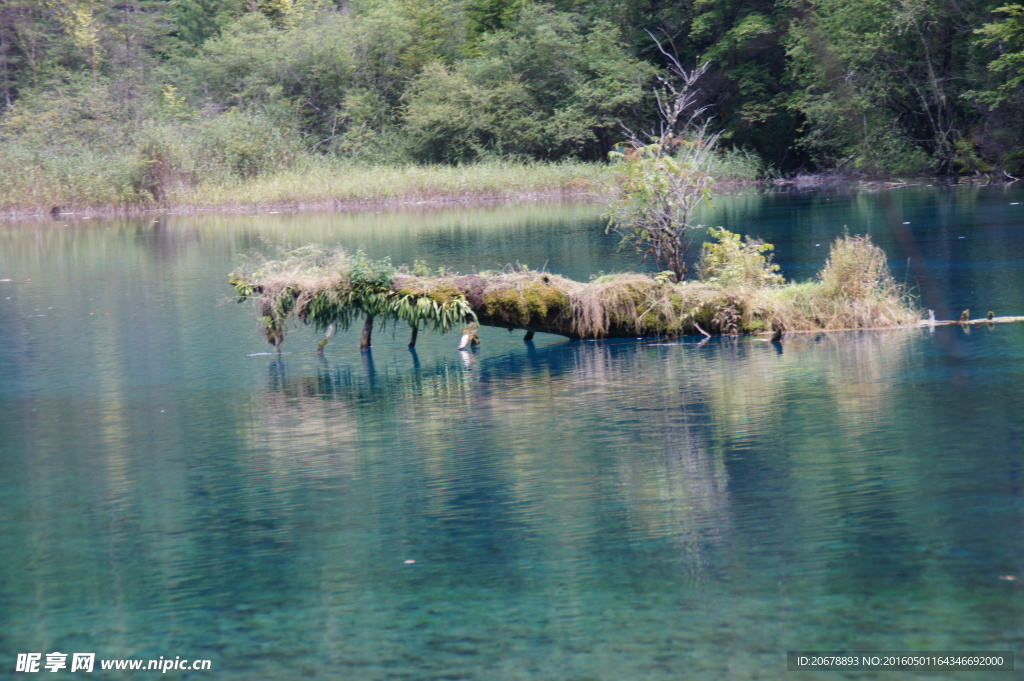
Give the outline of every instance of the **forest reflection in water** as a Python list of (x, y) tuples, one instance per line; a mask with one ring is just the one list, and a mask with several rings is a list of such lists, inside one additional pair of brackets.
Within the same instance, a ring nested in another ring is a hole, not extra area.
[[(486, 328), (479, 353), (459, 354), (453, 337), (421, 333), (416, 355), (406, 350), (407, 329), (380, 331), (371, 354), (358, 353), (358, 328), (337, 335), (319, 360), (312, 330), (296, 329), (279, 357), (271, 354), (240, 305), (227, 304), (226, 275), (243, 252), (288, 240), (341, 245), (398, 263), (420, 258), (466, 271), (520, 261), (585, 280), (593, 272), (636, 266), (603, 232), (597, 206), (531, 207), (372, 215), (202, 216), (7, 224), (0, 230), (0, 304), (6, 340), (0, 347), (0, 551), (9, 651), (95, 650), (106, 657), (154, 657), (181, 652), (215, 660), (217, 678), (254, 680), (304, 678), (778, 679), (786, 650), (1022, 650), (1019, 587), (1024, 551), (1024, 328), (1019, 325), (791, 336), (781, 348), (744, 338), (569, 343), (540, 333), (533, 343)], [(894, 192), (887, 204), (841, 191), (723, 198), (708, 221), (771, 240), (789, 276), (811, 276), (837, 233), (870, 231), (908, 282), (924, 267), (941, 290), (920, 289), (922, 307), (1020, 312), (1020, 196), (1009, 190), (921, 190)], [(920, 261), (892, 229), (908, 222)]]
[[(949, 361), (928, 330), (793, 335), (780, 349), (746, 338), (711, 341), (568, 343), (420, 363), (394, 355), (372, 366), (368, 357), (346, 364), (324, 360), (315, 367), (285, 358), (271, 360), (247, 450), (262, 459), (281, 488), (323, 486), (333, 489), (331, 514), (347, 518), (375, 548), (352, 546), (369, 563), (417, 560), (417, 578), (383, 573), (392, 599), (424, 599), (435, 605), (463, 592), (478, 623), (516, 614), (511, 630), (530, 637), (542, 631), (596, 642), (616, 641), (615, 622), (629, 622), (630, 632), (609, 655), (622, 668), (639, 669), (629, 650), (663, 659), (666, 672), (684, 661), (712, 677), (723, 670), (704, 653), (723, 645), (742, 678), (787, 645), (823, 649), (844, 645), (867, 650), (952, 648), (970, 639), (991, 648), (1013, 649), (1015, 611), (997, 575), (1016, 570), (1021, 542), (985, 519), (1001, 517), (1020, 500), (1000, 442), (968, 463), (942, 423), (963, 410), (958, 391), (918, 396), (919, 383), (951, 385)], [(364, 569), (352, 574), (358, 584), (379, 583)], [(561, 666), (567, 654), (539, 646)], [(682, 653), (680, 641), (704, 651)], [(964, 489), (956, 475), (972, 478)]]
[[(325, 358), (315, 369), (290, 370), (288, 357), (271, 360), (248, 450), (269, 457), (288, 479), (301, 468), (303, 476), (398, 476), (397, 489), (430, 489), (421, 511), (442, 517), (464, 513), (465, 494), (487, 494), (484, 490), (466, 489), (459, 468), (484, 463), (500, 481), (504, 506), (533, 509), (520, 531), (542, 536), (560, 527), (537, 520), (566, 514), (600, 517), (610, 489), (629, 517), (625, 532), (635, 542), (670, 540), (695, 560), (689, 568), (700, 574), (704, 551), (719, 554), (715, 562), (734, 562), (726, 555), (736, 542), (731, 494), (736, 485), (764, 484), (777, 475), (799, 485), (818, 505), (876, 476), (888, 449), (899, 448), (901, 438), (892, 434), (899, 379), (924, 340), (924, 331), (793, 335), (782, 348), (745, 338), (679, 342), (569, 343), (495, 355), (463, 354), (462, 359), (439, 359), (426, 365), (401, 367), (397, 358), (376, 368), (370, 355), (357, 364), (337, 365)], [(739, 474), (760, 480), (734, 480)]]

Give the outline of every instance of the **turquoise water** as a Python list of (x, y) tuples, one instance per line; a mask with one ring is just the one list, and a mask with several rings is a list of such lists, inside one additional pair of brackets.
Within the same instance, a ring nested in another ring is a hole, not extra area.
[[(599, 205), (535, 205), (489, 209), (341, 215), (273, 215), (19, 222), (0, 230), (0, 390), (0, 677), (33, 678), (13, 671), (18, 652), (95, 652), (98, 658), (209, 658), (212, 671), (168, 671), (168, 677), (195, 679), (777, 679), (786, 676), (786, 650), (1024, 650), (1024, 569), (1024, 326), (805, 336), (779, 348), (742, 340), (583, 343), (485, 330), (479, 353), (457, 353), (455, 337), (422, 333), (416, 354), (406, 351), (406, 332), (377, 331), (372, 354), (359, 354), (354, 332), (338, 335), (318, 359), (312, 332), (296, 330), (279, 357), (268, 355), (248, 310), (229, 301), (226, 274), (250, 249), (314, 241), (469, 271), (518, 261), (578, 278), (633, 266), (596, 223)], [(812, 276), (836, 234), (870, 231), (886, 249), (897, 276), (918, 284), (924, 308), (1024, 315), (1024, 190), (962, 187), (732, 196), (721, 198), (706, 220), (771, 240), (787, 275)], [(906, 678), (906, 672), (799, 672), (801, 678)], [(921, 678), (958, 679), (964, 672), (933, 672)], [(1010, 678), (1014, 674), (973, 672), (972, 678)], [(95, 671), (98, 678), (146, 675)]]

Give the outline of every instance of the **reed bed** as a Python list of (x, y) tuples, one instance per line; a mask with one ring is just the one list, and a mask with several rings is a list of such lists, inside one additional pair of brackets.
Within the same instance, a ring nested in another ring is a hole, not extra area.
[(614, 181), (616, 170), (609, 165), (571, 161), (518, 163), (494, 161), (462, 166), (370, 165), (348, 163), (333, 157), (305, 156), (288, 166), (244, 177), (204, 163), (173, 164), (156, 155), (117, 155), (81, 150), (57, 154), (42, 154), (18, 147), (0, 147), (0, 173), (4, 178), (4, 191), (0, 197), (0, 212), (43, 214), (56, 208), (64, 213), (91, 210), (128, 213), (157, 209), (181, 211), (271, 207), (289, 209), (387, 203), (514, 198), (534, 195), (602, 193), (604, 187)]
[(173, 195), (171, 200), (184, 205), (207, 207), (240, 205), (259, 206), (301, 206), (328, 204), (434, 201), (467, 198), (512, 198), (525, 195), (547, 193), (584, 193), (597, 189), (610, 180), (610, 170), (605, 166), (573, 162), (516, 164), (494, 162), (463, 166), (354, 166), (322, 160), (243, 182), (202, 183), (193, 190)]
[[(272, 207), (286, 209), (390, 203), (512, 198), (556, 194), (602, 196), (620, 179), (621, 169), (614, 164), (567, 160), (558, 162), (492, 160), (466, 165), (369, 164), (334, 156), (302, 153), (279, 141), (262, 157), (250, 158), (255, 152), (246, 146), (245, 153), (212, 140), (205, 148), (199, 139), (177, 139), (173, 135), (152, 133), (152, 138), (127, 147), (112, 149), (66, 143), (58, 148), (24, 145), (14, 141), (0, 141), (0, 174), (4, 179), (4, 190), (0, 197), (0, 213), (41, 214), (57, 209), (62, 212), (98, 211), (128, 213), (159, 209), (180, 212)], [(720, 181), (755, 181), (762, 171), (755, 158), (741, 152), (723, 152), (713, 159), (714, 176)]]

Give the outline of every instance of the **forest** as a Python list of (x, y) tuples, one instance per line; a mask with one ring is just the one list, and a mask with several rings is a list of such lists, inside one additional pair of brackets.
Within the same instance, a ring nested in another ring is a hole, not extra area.
[(465, 0), (4, 0), (0, 5), (0, 171), (9, 205), (40, 203), (77, 193), (110, 204), (164, 202), (173, 191), (203, 183), (236, 184), (288, 170), (301, 173), (312, 168), (462, 166), (492, 162), (511, 164), (604, 163), (629, 132), (657, 134), (656, 88), (670, 56), (685, 65), (711, 64), (698, 84), (699, 103), (720, 135), (721, 156), (757, 177), (818, 173), (859, 174), (870, 177), (912, 174), (1016, 176), (1024, 168), (1024, 5), (997, 0)]

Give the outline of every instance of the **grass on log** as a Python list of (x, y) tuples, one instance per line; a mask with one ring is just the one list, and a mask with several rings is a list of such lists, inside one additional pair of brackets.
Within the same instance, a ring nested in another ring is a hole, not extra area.
[(804, 331), (913, 326), (922, 318), (907, 290), (891, 278), (883, 251), (866, 237), (843, 235), (833, 243), (827, 263), (812, 282), (784, 284), (779, 277), (764, 285), (739, 284), (723, 285), (715, 281), (674, 283), (644, 274), (630, 273), (603, 276), (586, 284), (547, 272), (524, 269), (464, 275), (416, 276), (390, 266), (390, 261), (371, 261), (361, 253), (307, 246), (234, 272), (230, 280), (241, 300), (257, 298), (260, 321), (271, 344), (279, 345), (291, 318), (323, 330), (333, 325), (347, 328), (354, 320), (369, 315), (382, 322), (402, 320), (416, 328), (426, 326), (443, 332), (465, 322), (561, 334), (575, 339), (633, 336), (676, 336), (704, 331), (715, 333), (746, 333), (773, 330)]

